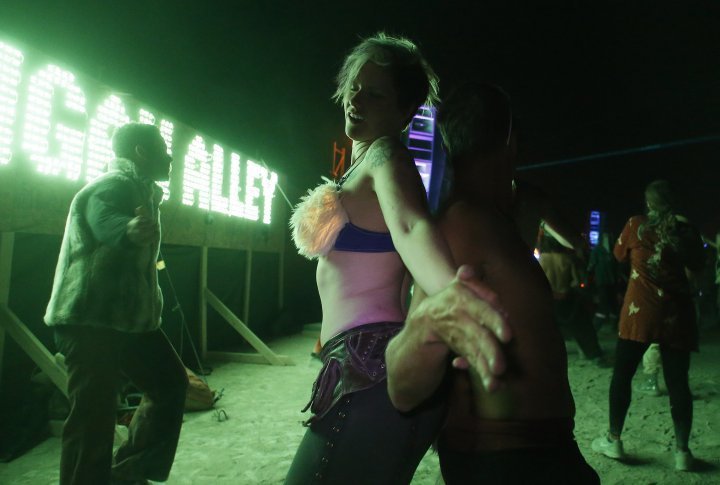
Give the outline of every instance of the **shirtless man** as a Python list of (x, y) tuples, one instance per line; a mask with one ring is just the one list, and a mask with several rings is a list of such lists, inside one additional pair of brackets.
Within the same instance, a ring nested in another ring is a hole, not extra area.
[(484, 367), (495, 364), (480, 357), (486, 329), (449, 317), (459, 310), (444, 301), (442, 292), (427, 298), (417, 288), (405, 327), (390, 344), (386, 352), (389, 394), (394, 405), (401, 411), (410, 411), (438, 392), (448, 392), (448, 417), (438, 441), (441, 469), (446, 483), (600, 483), (597, 475), (580, 454), (573, 435), (574, 403), (567, 377), (567, 360), (563, 340), (554, 322), (552, 295), (544, 274), (525, 244), (512, 217), (512, 161), (515, 152), (509, 99), (503, 91), (490, 85), (468, 84), (452, 94), (441, 107), (438, 119), (449, 158), (455, 169), (453, 195), (441, 214), (440, 227), (448, 242), (455, 261), (465, 273), (473, 273), (496, 291), (507, 312), (513, 340), (503, 346), (506, 370), (496, 387), (488, 392), (480, 376), (488, 374)]

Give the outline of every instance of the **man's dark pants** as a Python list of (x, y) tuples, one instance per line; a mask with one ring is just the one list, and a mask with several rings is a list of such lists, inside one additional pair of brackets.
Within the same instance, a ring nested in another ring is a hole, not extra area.
[[(131, 479), (167, 480), (173, 462), (183, 418), (183, 411), (188, 380), (184, 366), (162, 330), (143, 333), (127, 333), (105, 328), (85, 326), (55, 326), (55, 338), (58, 349), (65, 357), (68, 373), (68, 394), (71, 410), (63, 428), (60, 485), (102, 485), (110, 482), (111, 475)], [(112, 455), (119, 388), (127, 377), (145, 395), (130, 424), (128, 440)]]

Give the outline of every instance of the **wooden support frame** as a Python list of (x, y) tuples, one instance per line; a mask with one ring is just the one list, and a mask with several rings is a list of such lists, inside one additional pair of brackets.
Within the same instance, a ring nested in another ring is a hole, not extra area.
[[(0, 305), (6, 306), (9, 300), (9, 296), (12, 266), (12, 258), (14, 246), (14, 233), (6, 232), (0, 232)], [(5, 334), (4, 326), (0, 325), (0, 380), (2, 377), (2, 369), (4, 360)]]
[[(258, 364), (283, 365), (296, 365), (288, 356), (277, 354), (268, 347), (246, 324), (249, 320), (251, 289), (252, 263), (252, 251), (248, 248), (246, 258), (243, 321), (234, 314), (207, 286), (208, 247), (201, 247), (200, 276), (200, 321), (201, 327), (200, 332), (201, 354), (204, 358)], [(207, 305), (209, 305), (219, 313), (233, 329), (234, 328), (258, 353), (244, 353), (208, 351), (207, 346)], [(280, 309), (283, 303), (283, 282), (284, 276), (283, 271), (284, 263), (282, 251), (280, 252), (279, 277), (279, 291), (278, 296)]]
[(2, 232), (0, 236), (0, 373), (1, 375), (5, 332), (12, 337), (21, 348), (50, 379), (66, 397), (67, 395), (67, 373), (65, 369), (28, 328), (11, 310), (8, 305), (12, 260), (14, 245), (14, 233)]

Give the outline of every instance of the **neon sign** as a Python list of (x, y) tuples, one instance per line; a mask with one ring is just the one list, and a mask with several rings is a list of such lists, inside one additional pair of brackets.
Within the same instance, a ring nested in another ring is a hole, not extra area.
[(25, 164), (39, 174), (71, 182), (87, 182), (102, 173), (107, 162), (113, 158), (110, 142), (112, 128), (132, 120), (157, 125), (174, 159), (171, 180), (161, 184), (167, 201), (270, 225), (272, 218), (272, 206), (279, 175), (263, 165), (250, 160), (191, 129), (141, 105), (135, 99), (108, 91), (106, 87), (78, 77), (68, 70), (34, 56), (28, 57), (20, 50), (0, 40), (0, 177), (4, 168), (14, 164)]

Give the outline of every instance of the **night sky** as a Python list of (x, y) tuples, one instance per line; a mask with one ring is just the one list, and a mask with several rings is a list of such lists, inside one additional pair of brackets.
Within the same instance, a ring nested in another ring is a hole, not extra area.
[[(135, 97), (231, 147), (260, 158), (287, 177), (284, 189), (294, 198), (330, 171), (333, 140), (346, 144), (341, 111), (330, 101), (334, 76), (346, 52), (362, 37), (380, 30), (406, 35), (419, 43), (440, 77), (443, 92), (467, 78), (496, 82), (511, 94), (521, 136), (521, 166), (720, 133), (720, 8), (716, 2), (592, 2), (592, 7), (576, 7), (587, 2), (487, 2), (369, 1), (341, 2), (256, 1), (216, 2), (152, 0), (127, 2), (3, 0), (0, 4), (0, 34), (43, 53), (70, 68)], [(697, 145), (524, 172), (523, 176), (543, 186), (576, 218), (592, 207), (607, 210), (620, 226), (628, 214), (639, 211), (643, 185), (657, 177), (670, 178), (678, 187), (694, 220), (707, 227), (719, 221), (717, 189), (719, 141)]]

